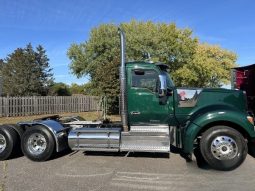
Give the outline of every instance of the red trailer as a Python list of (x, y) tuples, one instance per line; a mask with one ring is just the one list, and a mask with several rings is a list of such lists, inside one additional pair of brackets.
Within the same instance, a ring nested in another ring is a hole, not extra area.
[(232, 84), (232, 89), (238, 89), (242, 90), (246, 92), (247, 98), (248, 107), (249, 111), (253, 112), (254, 115), (255, 113), (255, 64), (251, 64), (253, 65), (249, 65), (241, 67), (233, 68), (232, 71), (232, 81), (231, 86)]

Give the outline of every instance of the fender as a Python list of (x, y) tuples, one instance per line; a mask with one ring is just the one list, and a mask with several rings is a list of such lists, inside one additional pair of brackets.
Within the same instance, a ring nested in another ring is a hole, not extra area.
[(183, 136), (183, 148), (185, 153), (189, 153), (193, 152), (193, 143), (199, 132), (207, 125), (214, 122), (221, 121), (234, 123), (239, 126), (243, 128), (246, 133), (251, 137), (255, 137), (255, 135), (254, 126), (247, 120), (247, 116), (246, 113), (238, 111), (238, 110), (228, 107), (224, 107), (226, 106), (220, 108), (205, 112), (204, 111), (198, 112), (201, 114), (191, 117), (191, 118), (184, 129)]
[(18, 123), (18, 125), (22, 127), (27, 126), (31, 127), (37, 125), (41, 125), (43, 126), (51, 132), (54, 138), (56, 145), (56, 151), (59, 152), (67, 148), (67, 131), (69, 128), (70, 127), (66, 128), (58, 122), (54, 120), (38, 120), (40, 121), (22, 122)]

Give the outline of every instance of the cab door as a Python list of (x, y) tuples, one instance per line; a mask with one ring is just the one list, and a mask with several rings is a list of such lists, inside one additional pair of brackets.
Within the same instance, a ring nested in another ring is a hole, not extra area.
[(162, 98), (159, 98), (158, 93), (159, 77), (159, 71), (152, 69), (129, 69), (128, 73), (132, 76), (129, 77), (128, 96), (128, 107), (129, 125), (140, 125), (151, 124), (149, 125), (158, 124), (169, 124), (169, 120), (172, 118), (173, 112), (173, 97), (170, 96)]

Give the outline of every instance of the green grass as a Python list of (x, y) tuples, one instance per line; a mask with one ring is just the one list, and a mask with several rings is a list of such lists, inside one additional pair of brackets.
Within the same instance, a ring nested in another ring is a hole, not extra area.
[[(14, 124), (21, 121), (30, 121), (34, 119), (48, 116), (53, 115), (55, 114), (49, 114), (47, 115), (37, 115), (31, 116), (13, 117), (0, 117), (0, 124)], [(63, 113), (58, 115), (65, 116), (73, 116), (78, 115), (89, 121), (94, 120), (98, 120), (100, 118), (101, 114), (102, 113), (92, 112), (83, 112), (79, 113)], [(113, 121), (118, 121), (120, 120), (120, 116), (116, 115), (111, 115), (106, 117), (110, 119)]]

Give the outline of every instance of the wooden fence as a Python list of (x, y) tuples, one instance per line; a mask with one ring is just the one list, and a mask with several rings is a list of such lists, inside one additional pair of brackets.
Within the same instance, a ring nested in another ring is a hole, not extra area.
[(0, 117), (23, 116), (35, 115), (42, 114), (52, 114), (68, 112), (77, 112), (92, 111), (96, 111), (98, 106), (98, 101), (99, 103), (98, 97), (94, 96), (35, 96), (31, 97), (0, 97)]

